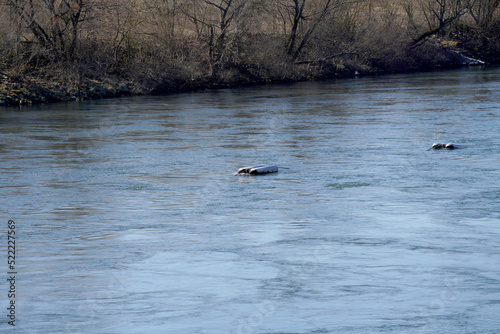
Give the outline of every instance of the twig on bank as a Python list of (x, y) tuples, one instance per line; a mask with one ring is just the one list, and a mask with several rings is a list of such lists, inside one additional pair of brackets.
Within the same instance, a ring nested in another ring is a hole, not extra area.
[(0, 72), (0, 75), (2, 75), (9, 78), (14, 80), (15, 79), (11, 76), (3, 72)]

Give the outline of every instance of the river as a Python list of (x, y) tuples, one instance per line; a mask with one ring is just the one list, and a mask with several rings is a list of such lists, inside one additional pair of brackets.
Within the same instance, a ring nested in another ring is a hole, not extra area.
[[(12, 329), (8, 315), (9, 300), (15, 300), (15, 330), (19, 333), (263, 333), (499, 333), (500, 322), (500, 68), (472, 68), (459, 70), (267, 86), (0, 109), (0, 164), (2, 237), (1, 332)], [(238, 168), (259, 163), (279, 165), (279, 173), (260, 176), (234, 176)], [(15, 222), (16, 261), (14, 271), (7, 267), (7, 236), (9, 219)], [(434, 142), (461, 144), (461, 150), (428, 150)], [(10, 272), (15, 272), (15, 298), (8, 297)]]

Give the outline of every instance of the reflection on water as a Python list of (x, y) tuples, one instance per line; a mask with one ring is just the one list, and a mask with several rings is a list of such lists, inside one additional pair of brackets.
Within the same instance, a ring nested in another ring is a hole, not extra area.
[[(499, 259), (500, 216), (499, 187), (500, 69), (492, 68), (214, 91), (155, 97), (142, 97), (0, 110), (0, 155), (2, 218), (16, 220), (18, 253), (18, 328), (21, 332), (72, 333), (352, 333), (492, 333), (500, 328)], [(264, 162), (289, 168), (263, 177), (233, 176), (238, 167)], [(460, 151), (426, 151), (433, 142), (455, 142), (464, 145)]]

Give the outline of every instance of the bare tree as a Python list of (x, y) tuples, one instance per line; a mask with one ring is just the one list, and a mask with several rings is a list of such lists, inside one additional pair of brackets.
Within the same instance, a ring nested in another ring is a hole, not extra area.
[(470, 0), (469, 9), (470, 9), (470, 13), (476, 23), (479, 27), (486, 28), (492, 22), (494, 15), (496, 11), (500, 5), (500, 0)]
[(253, 1), (245, 0), (192, 0), (192, 7), (188, 10), (184, 10), (184, 12), (194, 24), (199, 38), (204, 38), (208, 46), (208, 51), (211, 67), (211, 76), (215, 81), (218, 77), (220, 68), (223, 62), (227, 51), (228, 37), (232, 28), (236, 26), (235, 22), (244, 11), (244, 9), (250, 6)]
[(419, 34), (410, 44), (411, 49), (420, 45), (427, 40), (427, 38), (440, 32), (444, 28), (467, 13), (469, 9), (468, 1), (462, 0), (406, 0), (406, 9), (409, 17), (413, 18), (414, 15), (413, 10), (414, 10), (412, 2), (414, 2), (421, 12), (427, 24), (429, 29), (424, 32)]
[(176, 24), (176, 17), (179, 11), (179, 7), (178, 0), (145, 0), (145, 4), (148, 11), (151, 15), (154, 24), (159, 24), (162, 32), (166, 33), (167, 36), (162, 36), (170, 41), (175, 36)]
[(87, 7), (88, 1), (82, 0), (30, 0), (26, 1), (12, 0), (8, 0), (8, 4), (13, 14), (17, 16), (21, 24), (30, 31), (35, 40), (43, 47), (52, 51), (58, 56), (66, 58), (73, 58), (77, 47), (79, 28), (79, 24), (84, 18), (84, 11)]
[[(294, 61), (300, 56), (304, 48), (310, 40), (321, 22), (327, 19), (334, 9), (340, 6), (344, 2), (341, 0), (277, 0), (277, 9), (284, 22), (284, 32), (288, 34), (286, 48), (286, 52)], [(287, 25), (291, 26), (288, 33)]]

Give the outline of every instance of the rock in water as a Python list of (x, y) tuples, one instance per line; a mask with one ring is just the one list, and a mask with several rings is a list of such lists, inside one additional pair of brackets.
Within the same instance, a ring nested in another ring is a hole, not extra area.
[(431, 148), (432, 149), (443, 149), (441, 148), (448, 149), (457, 149), (461, 148), (461, 145), (450, 143), (446, 144), (440, 143), (434, 143)]
[(265, 174), (278, 172), (278, 167), (274, 165), (261, 165), (263, 164), (249, 167), (244, 167), (239, 169), (236, 175), (243, 174), (248, 174), (252, 175)]
[(434, 143), (431, 148), (434, 149), (440, 149), (445, 147), (445, 144), (439, 143)]
[(446, 150), (447, 149), (457, 149), (461, 148), (461, 145), (450, 143), (449, 143), (444, 146)]
[(248, 167), (244, 167), (239, 169), (237, 173), (238, 174), (249, 174), (250, 170), (256, 168), (263, 167), (266, 165), (255, 165), (257, 166)]
[(262, 174), (273, 173), (278, 172), (278, 167), (273, 165), (269, 166), (266, 166), (254, 168), (249, 171), (249, 174), (254, 174), (252, 175), (258, 174)]

